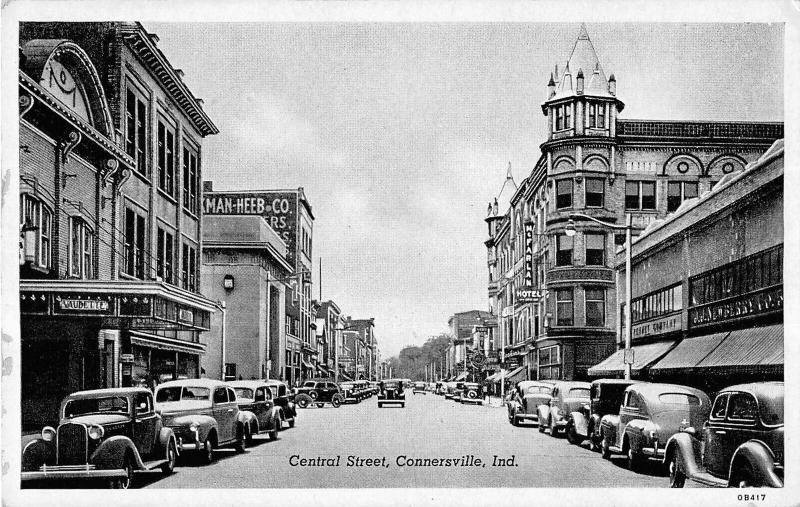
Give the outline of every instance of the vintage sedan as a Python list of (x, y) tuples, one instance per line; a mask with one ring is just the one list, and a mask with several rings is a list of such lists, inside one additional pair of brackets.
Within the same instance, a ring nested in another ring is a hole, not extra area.
[(255, 435), (262, 433), (267, 433), (269, 440), (276, 440), (282, 424), (280, 415), (281, 409), (274, 404), (273, 396), (268, 384), (262, 380), (242, 380), (228, 383), (234, 389), (240, 411), (250, 411), (255, 417), (251, 422), (246, 434), (249, 440)]
[(731, 386), (718, 393), (712, 406), (708, 420), (704, 423), (699, 435), (696, 427), (687, 427), (670, 438), (666, 445), (665, 461), (668, 465), (671, 487), (682, 488), (687, 478), (707, 486), (724, 487), (784, 487), (784, 382), (764, 382)]
[(22, 483), (56, 480), (99, 479), (106, 481), (110, 487), (128, 489), (136, 472), (158, 469), (166, 475), (172, 473), (178, 454), (178, 443), (172, 429), (164, 425), (161, 417), (155, 410), (151, 392), (143, 388), (117, 388), (76, 392), (66, 397), (60, 405), (60, 420), (57, 428), (45, 427), (41, 433), (41, 438), (29, 442), (22, 451), (21, 468)]
[(300, 408), (306, 408), (314, 404), (321, 409), (326, 403), (330, 403), (334, 408), (339, 408), (345, 400), (341, 393), (338, 385), (333, 382), (325, 381), (306, 381), (303, 385), (295, 390), (295, 403)]
[(427, 394), (426, 389), (426, 383), (424, 382), (419, 381), (414, 383), (414, 388), (413, 386), (412, 394), (416, 395), (418, 393)]
[(212, 463), (214, 456), (213, 452), (216, 447), (234, 446), (238, 452), (245, 452), (247, 443), (249, 430), (256, 416), (251, 412), (239, 409), (236, 393), (232, 387), (221, 381), (209, 379), (188, 379), (170, 381), (159, 385), (155, 391), (156, 408), (162, 415), (165, 424), (172, 428), (177, 438), (180, 451), (195, 451), (204, 463)]
[(463, 388), (464, 382), (461, 381), (457, 382), (447, 382), (446, 387), (445, 399), (455, 399), (460, 392)]
[(405, 406), (405, 401), (404, 384), (403, 379), (387, 379), (381, 381), (379, 384), (380, 390), (378, 394), (378, 407), (380, 408), (385, 405), (394, 404), (403, 407)]
[(601, 442), (600, 433), (600, 422), (603, 416), (610, 414), (618, 415), (624, 392), (627, 387), (639, 381), (618, 379), (599, 379), (591, 382), (590, 393), (590, 402), (584, 404), (576, 411), (571, 413), (566, 428), (567, 441), (575, 445), (579, 445), (585, 440), (589, 440), (590, 450), (599, 451)]
[(458, 401), (462, 403), (479, 404), (483, 404), (483, 388), (480, 383), (470, 382), (464, 382), (463, 386), (459, 394)]
[(286, 383), (278, 380), (266, 380), (265, 382), (271, 390), (274, 404), (280, 409), (281, 429), (283, 429), (283, 422), (286, 422), (290, 428), (294, 427), (297, 415), (294, 399), (291, 391)]
[(362, 398), (358, 385), (354, 382), (341, 382), (339, 386), (343, 399), (343, 403), (356, 403), (361, 402)]
[(685, 428), (692, 427), (697, 428), (707, 419), (710, 408), (710, 401), (705, 393), (697, 389), (681, 385), (657, 383), (643, 383), (632, 385), (626, 388), (618, 415), (608, 414), (601, 419), (601, 451), (604, 458), (609, 459), (613, 453), (627, 455), (627, 463), (630, 470), (635, 470), (646, 460), (650, 458), (663, 459), (667, 441), (676, 433)]
[(523, 421), (532, 421), (538, 423), (539, 419), (538, 412), (538, 407), (549, 404), (553, 386), (553, 382), (549, 381), (520, 381), (514, 388), (509, 399), (506, 403), (509, 421), (512, 425), (517, 426)]
[(576, 411), (589, 402), (589, 396), (590, 384), (586, 382), (570, 381), (560, 381), (554, 381), (550, 395), (551, 397), (548, 403), (537, 406), (538, 424), (538, 431), (546, 432), (552, 436), (556, 437), (560, 431), (566, 429), (570, 414)]

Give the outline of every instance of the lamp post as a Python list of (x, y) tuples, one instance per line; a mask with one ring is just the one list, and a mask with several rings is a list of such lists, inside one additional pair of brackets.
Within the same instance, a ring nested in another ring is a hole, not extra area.
[(567, 225), (565, 229), (565, 234), (570, 237), (574, 236), (576, 232), (574, 218), (580, 218), (589, 220), (612, 229), (626, 231), (625, 252), (626, 273), (625, 280), (625, 309), (624, 313), (625, 329), (624, 375), (626, 380), (631, 379), (631, 367), (633, 360), (631, 356), (631, 338), (632, 334), (631, 311), (631, 266), (632, 262), (631, 243), (632, 217), (630, 213), (626, 214), (626, 218), (625, 225), (623, 226), (602, 221), (587, 215), (579, 213), (575, 213), (570, 215)]

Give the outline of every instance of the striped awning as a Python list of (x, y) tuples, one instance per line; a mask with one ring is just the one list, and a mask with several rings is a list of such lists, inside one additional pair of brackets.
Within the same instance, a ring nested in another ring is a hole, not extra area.
[(697, 366), (697, 364), (715, 350), (728, 336), (730, 332), (723, 332), (683, 339), (678, 345), (659, 361), (651, 367), (650, 372), (654, 374), (661, 374), (685, 372)]
[(731, 332), (721, 345), (715, 349), (697, 364), (697, 368), (736, 368), (757, 369), (761, 367), (784, 366), (784, 333), (783, 324), (774, 324), (776, 325), (736, 330)]
[(506, 380), (512, 383), (519, 381), (524, 379), (526, 372), (526, 366), (520, 366), (514, 370), (510, 373), (506, 375), (505, 380)]
[[(634, 372), (638, 372), (664, 356), (676, 342), (671, 341), (658, 342), (649, 344), (633, 346), (634, 360), (631, 369)], [(622, 375), (625, 369), (624, 358), (625, 349), (619, 349), (610, 356), (598, 364), (588, 369), (588, 375), (596, 377)]]

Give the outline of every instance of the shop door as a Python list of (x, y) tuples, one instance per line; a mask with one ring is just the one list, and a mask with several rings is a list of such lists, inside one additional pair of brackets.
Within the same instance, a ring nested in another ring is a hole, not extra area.
[(114, 359), (114, 340), (104, 340), (104, 347), (102, 356), (103, 380), (103, 388), (111, 388), (116, 387), (114, 381), (115, 374)]

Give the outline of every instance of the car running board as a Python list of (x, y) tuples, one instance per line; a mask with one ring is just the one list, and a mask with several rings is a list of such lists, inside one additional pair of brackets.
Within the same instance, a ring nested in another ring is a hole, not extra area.
[(728, 481), (724, 479), (719, 478), (713, 475), (706, 471), (699, 471), (696, 475), (690, 476), (687, 473), (687, 478), (699, 483), (709, 486), (716, 487), (728, 487)]
[(609, 446), (609, 450), (612, 452), (620, 454), (623, 452), (622, 449), (622, 448), (615, 446)]
[(169, 460), (163, 459), (160, 460), (148, 461), (143, 462), (144, 468), (149, 471), (159, 467), (166, 463)]

